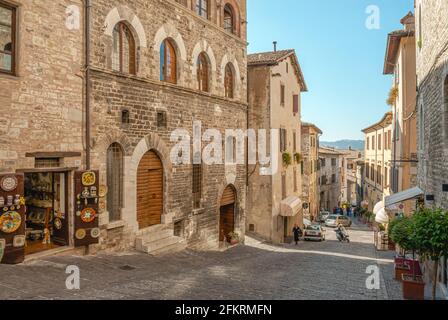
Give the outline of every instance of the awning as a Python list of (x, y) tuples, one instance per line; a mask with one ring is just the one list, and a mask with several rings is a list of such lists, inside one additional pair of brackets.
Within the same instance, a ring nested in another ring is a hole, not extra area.
[(309, 219), (305, 219), (304, 217), (303, 222), (305, 226), (311, 226), (312, 224), (312, 223)]
[(291, 196), (283, 200), (280, 205), (280, 215), (286, 217), (291, 217), (295, 216), (299, 213), (302, 208), (302, 202), (299, 198), (295, 196)]
[(385, 224), (389, 223), (389, 216), (388, 216), (386, 211), (385, 208), (381, 208), (376, 215), (375, 220), (376, 222), (381, 224)]
[(373, 212), (375, 215), (378, 214), (379, 211), (385, 208), (384, 203), (385, 202), (381, 201), (379, 202), (375, 205), (375, 206), (373, 210)]
[(411, 200), (419, 197), (423, 195), (424, 195), (424, 193), (420, 188), (416, 187), (415, 188), (409, 189), (399, 193), (394, 194), (385, 198), (385, 207), (389, 209), (389, 207), (407, 200)]

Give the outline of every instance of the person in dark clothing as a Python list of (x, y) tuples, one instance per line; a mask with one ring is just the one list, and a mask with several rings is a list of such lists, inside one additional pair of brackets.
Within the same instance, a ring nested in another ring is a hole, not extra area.
[(296, 223), (293, 229), (294, 239), (296, 245), (298, 245), (299, 240), (300, 242), (300, 238), (301, 238), (303, 233), (299, 226)]

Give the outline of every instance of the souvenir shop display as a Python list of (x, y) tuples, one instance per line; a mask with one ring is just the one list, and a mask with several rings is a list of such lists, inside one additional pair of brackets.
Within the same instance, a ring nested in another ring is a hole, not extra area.
[(87, 246), (91, 244), (97, 244), (100, 233), (98, 228), (99, 224), (97, 217), (98, 213), (101, 212), (100, 205), (100, 196), (106, 193), (103, 187), (99, 187), (99, 175), (98, 171), (79, 171), (75, 173), (75, 221), (74, 225), (75, 229), (75, 246)]
[(53, 226), (54, 224), (54, 226), (57, 230), (61, 230), (63, 226), (62, 223), (62, 222), (60, 218), (55, 218), (54, 221)]

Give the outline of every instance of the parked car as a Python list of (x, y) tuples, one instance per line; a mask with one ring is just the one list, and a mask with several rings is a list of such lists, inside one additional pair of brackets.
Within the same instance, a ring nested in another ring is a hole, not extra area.
[(308, 226), (305, 227), (304, 234), (304, 240), (307, 241), (325, 241), (326, 232), (324, 228), (320, 225), (315, 224)]
[(339, 224), (341, 224), (345, 227), (351, 227), (352, 223), (352, 222), (349, 218), (345, 216), (335, 215), (330, 215), (326, 221), (325, 220), (325, 225), (328, 227), (332, 227), (336, 228)]
[(320, 222), (325, 223), (325, 222), (331, 214), (331, 213), (327, 211), (324, 211), (320, 212)]

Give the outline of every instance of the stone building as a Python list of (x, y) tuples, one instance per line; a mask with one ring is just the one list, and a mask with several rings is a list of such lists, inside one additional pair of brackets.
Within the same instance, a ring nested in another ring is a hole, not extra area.
[[(415, 0), (416, 34), (417, 79), (418, 95), (417, 99), (418, 119), (418, 185), (426, 195), (426, 206), (448, 209), (448, 101), (448, 21), (446, 17), (448, 13), (448, 1), (429, 1)], [(441, 264), (439, 276), (439, 288), (443, 297), (448, 297), (448, 273), (447, 260), (445, 259)], [(430, 284), (432, 277), (432, 270), (428, 267), (426, 271), (426, 282)]]
[[(0, 5), (0, 18), (8, 28), (10, 41), (2, 39), (0, 59), (0, 97), (1, 113), (9, 115), (0, 120), (1, 139), (0, 160), (1, 173), (58, 173), (62, 197), (57, 201), (64, 204), (63, 216), (67, 226), (64, 247), (69, 248), (74, 245), (75, 194), (72, 188), (75, 170), (99, 170), (99, 184), (108, 187), (108, 194), (101, 202), (98, 218), (100, 231), (99, 242), (92, 250), (116, 250), (135, 247), (151, 254), (185, 247), (210, 248), (230, 240), (229, 234), (234, 231), (243, 238), (245, 229), (246, 168), (244, 164), (224, 163), (220, 156), (226, 129), (245, 129), (247, 124), (246, 79), (246, 0), (204, 1), (183, 0), (113, 1), (92, 1), (88, 11), (86, 1), (51, 1), (44, 7), (37, 1), (1, 1)], [(172, 152), (179, 141), (172, 132), (204, 138), (203, 145), (186, 140), (183, 152)], [(214, 150), (211, 146), (216, 147), (215, 160), (212, 164), (201, 163), (201, 151)], [(209, 129), (218, 129), (213, 133), (203, 134)], [(90, 28), (84, 28), (87, 17)], [(86, 59), (86, 52), (90, 52), (90, 59)]]
[(319, 147), (320, 171), (319, 185), (320, 197), (320, 211), (326, 211), (333, 212), (333, 209), (341, 205), (341, 187), (342, 183), (341, 176), (343, 158), (344, 154), (335, 149), (324, 147)]
[(364, 196), (364, 200), (367, 201), (369, 211), (372, 211), (377, 203), (384, 200), (385, 197), (391, 195), (390, 186), (390, 171), (392, 167), (392, 124), (393, 116), (392, 112), (387, 112), (380, 121), (361, 131), (365, 134), (365, 175)]
[(304, 208), (304, 216), (313, 221), (312, 217), (317, 217), (320, 211), (319, 188), (319, 172), (320, 168), (319, 163), (319, 141), (322, 131), (314, 124), (302, 122), (302, 137), (301, 141), (302, 147), (302, 200), (305, 205)]
[(349, 206), (356, 206), (357, 202), (356, 188), (357, 180), (357, 161), (363, 157), (362, 152), (350, 148), (347, 150), (337, 150), (343, 154), (342, 158), (341, 171), (341, 202)]
[[(416, 84), (416, 52), (415, 29), (415, 20), (414, 15), (410, 12), (400, 21), (404, 27), (403, 29), (394, 31), (389, 33), (388, 37), (384, 67), (384, 75), (393, 75), (393, 81), (389, 99), (388, 101), (392, 108), (393, 119), (392, 138), (392, 159), (390, 175), (391, 181), (391, 190), (392, 194), (397, 194), (405, 192), (417, 186), (417, 139)], [(398, 211), (409, 216), (415, 209), (415, 201), (406, 201), (401, 204), (403, 209)]]
[[(250, 165), (248, 170), (249, 182), (247, 205), (247, 230), (253, 232), (274, 243), (282, 243), (292, 236), (293, 225), (297, 223), (303, 226), (302, 203), (300, 199), (302, 186), (300, 169), (301, 157), (301, 117), (300, 94), (308, 90), (296, 55), (294, 50), (278, 51), (252, 54), (248, 56), (249, 128), (256, 130), (263, 129), (269, 131), (273, 129), (279, 132), (279, 142), (266, 147), (272, 159), (276, 156), (279, 169), (271, 173), (267, 173), (258, 165)], [(272, 134), (268, 134), (269, 142)]]

